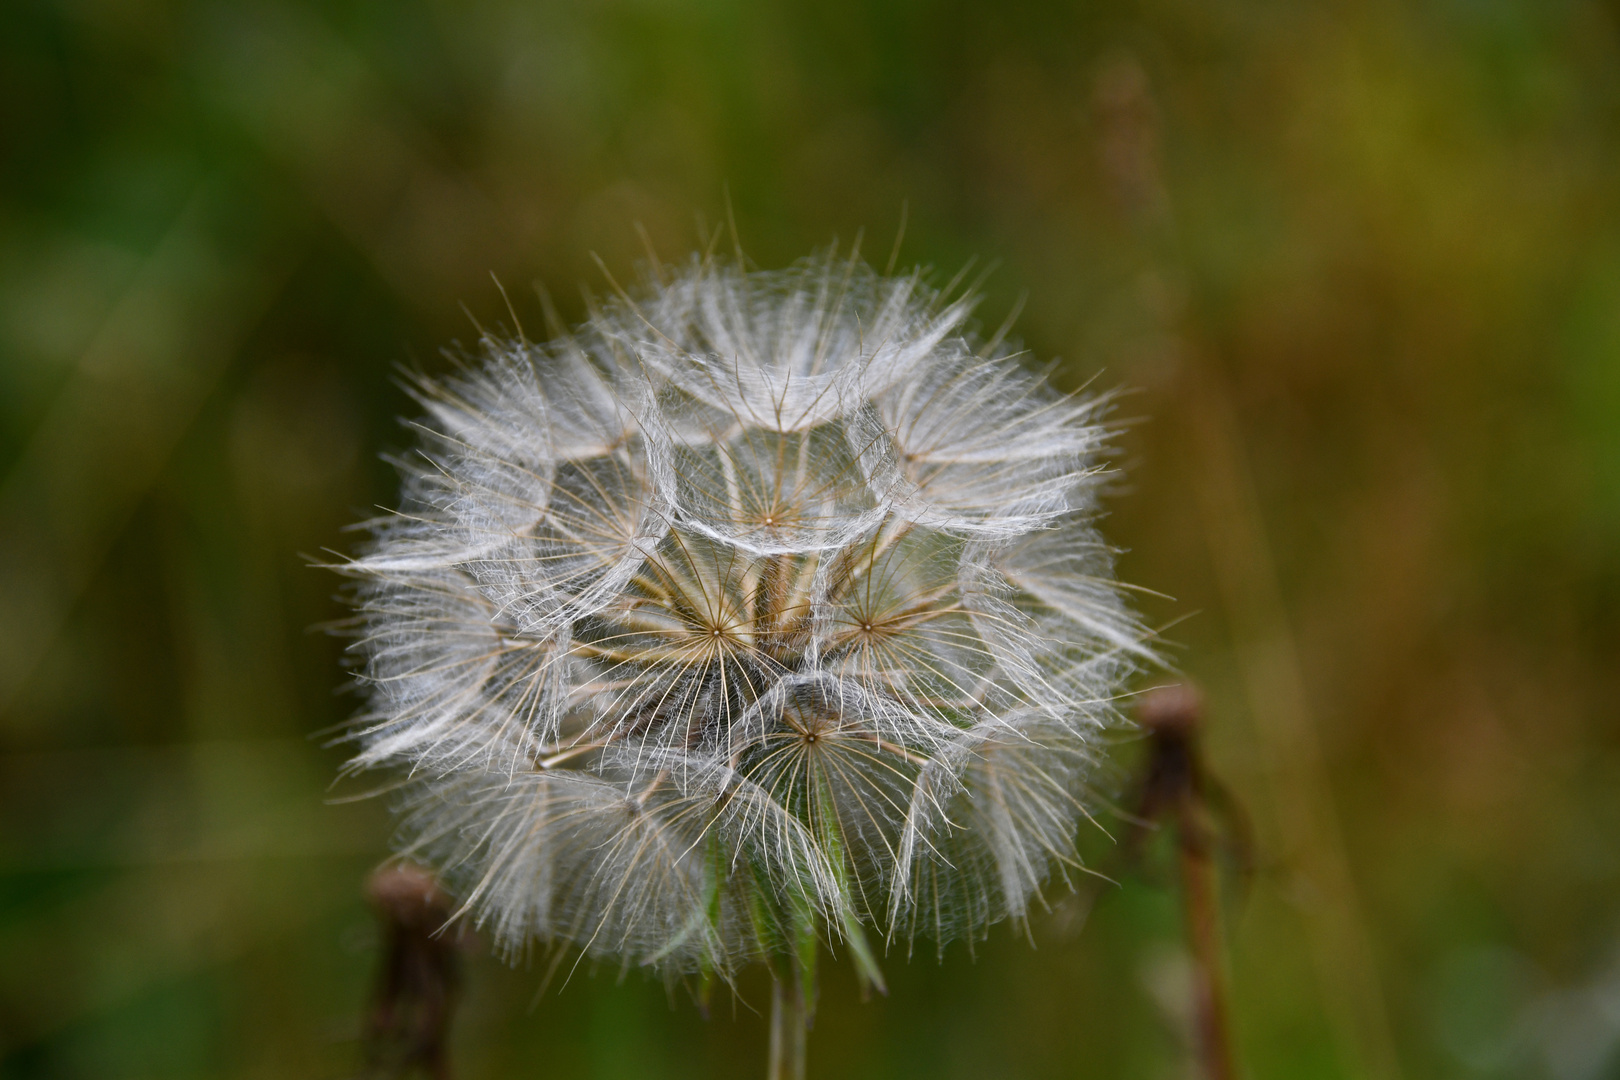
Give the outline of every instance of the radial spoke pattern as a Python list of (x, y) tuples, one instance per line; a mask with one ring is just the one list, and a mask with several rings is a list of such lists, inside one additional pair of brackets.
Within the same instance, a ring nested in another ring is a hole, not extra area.
[(573, 336), (544, 346), (486, 338), (482, 364), (452, 380), (417, 387), (428, 416), (398, 514), (374, 523), (370, 551), (340, 568), (356, 579), (370, 707), (356, 720), (357, 765), (408, 768), (404, 843), (442, 870), (473, 914), (514, 954), (538, 940), (666, 970), (727, 977), (740, 963), (795, 949), (809, 926), (867, 956), (862, 933), (970, 940), (999, 918), (1020, 918), (1052, 867), (1067, 864), (1095, 733), (1114, 718), (1111, 700), (1146, 648), (1111, 579), (1111, 556), (1092, 528), (1104, 402), (1058, 395), (999, 347), (980, 350), (962, 327), (968, 306), (933, 295), (916, 278), (884, 279), (830, 256), (775, 275), (697, 261), (672, 281), (606, 309)]

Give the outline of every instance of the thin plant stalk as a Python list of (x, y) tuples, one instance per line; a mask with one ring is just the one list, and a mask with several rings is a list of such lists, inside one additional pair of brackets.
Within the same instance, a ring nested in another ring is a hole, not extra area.
[(1194, 1019), (1198, 1056), (1207, 1080), (1235, 1080), (1236, 1075), (1229, 1033), (1229, 1021), (1220, 949), (1216, 867), (1211, 853), (1209, 839), (1199, 816), (1195, 793), (1189, 792), (1182, 798), (1177, 817), (1177, 846), (1186, 932), (1194, 963)]
[(462, 928), (450, 925), (455, 905), (428, 872), (409, 863), (387, 864), (373, 873), (367, 884), (367, 896), (382, 922), (385, 935), (382, 962), (364, 1030), (365, 1077), (375, 1080), (405, 1075), (418, 1069), (431, 1080), (451, 1080), (448, 1051), (449, 1029), (456, 1002), (459, 979), (458, 951), (464, 944)]
[(1221, 948), (1215, 821), (1223, 815), (1234, 834), (1229, 845), (1246, 864), (1246, 827), (1239, 808), (1204, 768), (1197, 737), (1202, 718), (1202, 699), (1191, 686), (1180, 685), (1158, 688), (1143, 697), (1138, 716), (1151, 738), (1151, 752), (1137, 817), (1142, 826), (1163, 819), (1174, 829), (1186, 935), (1193, 962), (1193, 1039), (1200, 1071), (1205, 1080), (1235, 1080), (1237, 1073), (1229, 1022)]
[(772, 1005), (767, 1080), (804, 1080), (806, 1073), (806, 1049), (808, 1026), (808, 1009), (802, 989), (796, 980), (785, 981), (773, 977), (772, 988)]

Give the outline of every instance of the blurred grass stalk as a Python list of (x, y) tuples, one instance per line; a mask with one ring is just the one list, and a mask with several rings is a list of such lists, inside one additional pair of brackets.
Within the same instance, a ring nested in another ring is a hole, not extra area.
[[(1101, 151), (1120, 213), (1141, 236), (1145, 250), (1157, 252), (1157, 272), (1169, 286), (1161, 316), (1164, 347), (1181, 371), (1184, 421), (1193, 439), (1202, 472), (1197, 484), (1202, 522), (1269, 785), (1272, 815), (1285, 847), (1281, 857), (1313, 902), (1299, 906), (1310, 944), (1319, 990), (1345, 1068), (1352, 1076), (1399, 1080), (1401, 1074), (1374, 960), (1314, 724), (1253, 481), (1243, 455), (1239, 424), (1211, 360), (1189, 345), (1186, 330), (1187, 273), (1176, 212), (1159, 158), (1159, 111), (1144, 68), (1126, 54), (1099, 70), (1093, 99), (1103, 133)], [(1196, 950), (1201, 932), (1212, 956), (1214, 927), (1197, 925), (1215, 912), (1213, 896), (1201, 902), (1191, 891), (1212, 887), (1207, 866), (1182, 866), (1188, 896), (1189, 932)]]
[(1189, 370), (1185, 412), (1205, 471), (1198, 488), (1205, 535), (1221, 593), (1267, 779), (1274, 824), (1283, 842), (1282, 861), (1310, 902), (1297, 904), (1307, 931), (1320, 994), (1350, 1075), (1396, 1080), (1402, 1075), (1358, 890), (1351, 871), (1329, 777), (1304, 688), (1303, 677), (1253, 483), (1244, 458), (1235, 417), (1224, 390), (1207, 371)]
[(241, 251), (244, 237), (233, 233), (231, 218), (243, 208), (232, 206), (221, 182), (204, 180), (114, 307), (0, 487), (0, 717), (6, 717), (130, 518), (155, 483), (205, 401), (294, 268), (295, 246), (279, 236), (265, 243), (266, 251)]

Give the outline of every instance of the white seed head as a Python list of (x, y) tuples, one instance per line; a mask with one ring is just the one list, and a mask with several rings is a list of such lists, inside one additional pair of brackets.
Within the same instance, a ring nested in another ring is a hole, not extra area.
[(980, 347), (964, 325), (969, 305), (829, 255), (777, 274), (703, 261), (599, 312), (574, 334), (541, 346), (489, 337), (460, 375), (417, 387), (428, 414), (398, 514), (374, 523), (370, 552), (342, 568), (357, 578), (369, 708), (357, 724), (358, 765), (409, 769), (404, 843), (438, 869), (471, 912), (511, 952), (539, 939), (674, 972), (728, 973), (819, 933), (849, 946), (867, 978), (879, 979), (861, 930), (947, 942), (1022, 915), (1053, 865), (1069, 862), (1087, 766), (1122, 682), (1148, 650), (1111, 577), (1111, 554), (1094, 530), (1104, 401), (1057, 394), (1002, 347)]

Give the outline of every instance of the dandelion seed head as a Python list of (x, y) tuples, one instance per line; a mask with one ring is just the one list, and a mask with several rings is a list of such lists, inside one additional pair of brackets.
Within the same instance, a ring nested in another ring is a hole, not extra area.
[(368, 707), (356, 723), (357, 765), (408, 771), (403, 842), (444, 876), (468, 910), (513, 954), (540, 940), (671, 972), (721, 974), (815, 932), (865, 954), (861, 935), (973, 939), (998, 919), (1021, 918), (1054, 865), (1067, 864), (1097, 732), (1116, 719), (1111, 702), (1147, 648), (1112, 579), (1112, 556), (1094, 528), (1107, 399), (1059, 395), (1002, 346), (982, 347), (967, 324), (970, 303), (932, 293), (917, 275), (889, 279), (830, 254), (774, 274), (703, 260), (604, 307), (573, 334), (542, 345), (487, 336), (459, 374), (414, 385), (425, 411), (417, 454), (406, 461), (401, 510), (375, 523), (368, 552), (341, 568), (356, 579)]

